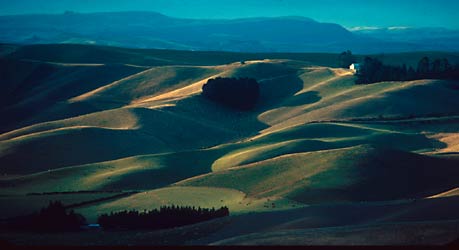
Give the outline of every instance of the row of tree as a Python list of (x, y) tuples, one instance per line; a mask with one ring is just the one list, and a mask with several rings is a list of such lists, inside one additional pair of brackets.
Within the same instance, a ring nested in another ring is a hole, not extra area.
[(206, 84), (203, 85), (202, 92), (203, 96), (211, 100), (216, 102), (236, 109), (243, 110), (249, 110), (253, 108), (256, 104), (258, 100), (260, 94), (260, 90), (258, 82), (252, 78), (224, 78), (218, 77), (214, 79), (209, 79)]
[(436, 59), (432, 61), (426, 56), (419, 61), (417, 71), (418, 77), (424, 79), (459, 79), (459, 64), (452, 66), (446, 58), (440, 59)]
[[(103, 229), (161, 229), (175, 227), (192, 224), (220, 217), (229, 216), (229, 210), (226, 206), (219, 209), (211, 208), (198, 208), (187, 206), (164, 206), (159, 209), (141, 212), (137, 211), (124, 211), (107, 214), (103, 214), (98, 217), (98, 222)], [(81, 215), (76, 213), (72, 210), (67, 209), (60, 201), (51, 201), (49, 205), (38, 212), (29, 215), (16, 217), (8, 219), (5, 224), (6, 228), (12, 230), (35, 231), (52, 231), (56, 232), (67, 231), (76, 231), (81, 229), (86, 223), (86, 219)]]
[(196, 223), (217, 218), (224, 217), (229, 215), (229, 210), (226, 206), (219, 209), (212, 208), (210, 209), (197, 207), (199, 208), (187, 206), (176, 206), (164, 206), (159, 209), (141, 212), (135, 210), (129, 211), (124, 211), (100, 215), (97, 222), (105, 229), (163, 229), (187, 225)]
[(432, 61), (427, 57), (422, 58), (419, 62), (416, 71), (411, 65), (408, 69), (406, 65), (398, 66), (385, 65), (377, 59), (369, 57), (366, 57), (358, 70), (356, 84), (366, 84), (384, 81), (405, 81), (423, 79), (459, 79), (459, 65), (452, 66), (446, 58)]

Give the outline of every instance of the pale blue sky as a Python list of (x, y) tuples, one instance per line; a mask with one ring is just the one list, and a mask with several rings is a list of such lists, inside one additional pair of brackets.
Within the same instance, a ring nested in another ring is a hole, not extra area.
[(456, 14), (459, 9), (459, 0), (329, 0), (316, 0), (312, 1), (304, 0), (0, 0), (0, 15), (35, 13), (61, 13), (67, 10), (85, 12), (130, 11), (134, 10), (153, 11), (176, 17), (197, 18), (231, 18), (269, 16), (288, 16), (292, 15), (309, 17), (322, 22), (335, 22), (347, 27), (364, 26), (376, 26), (380, 27), (397, 26), (424, 27), (442, 27), (459, 29), (459, 22)]

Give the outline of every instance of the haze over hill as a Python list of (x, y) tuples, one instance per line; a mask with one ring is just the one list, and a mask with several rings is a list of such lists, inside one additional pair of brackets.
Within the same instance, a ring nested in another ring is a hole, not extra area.
[(457, 51), (457, 45), (459, 42), (459, 30), (443, 28), (425, 28), (405, 27), (388, 27), (384, 28), (376, 27), (355, 27), (350, 29), (353, 33), (372, 38), (380, 39), (384, 41), (399, 42), (413, 44), (423, 44), (425, 50), (438, 50), (449, 51), (447, 50)]
[[(73, 13), (68, 12), (64, 14), (47, 14), (0, 16), (0, 41), (6, 43), (36, 44), (43, 43), (73, 43), (107, 45), (137, 48), (148, 48), (219, 51), (268, 52), (340, 52), (349, 48), (357, 53), (380, 53), (435, 50), (440, 51), (459, 51), (457, 35), (452, 36), (440, 29), (437, 35), (431, 36), (426, 41), (422, 35), (416, 39), (395, 39), (371, 33), (362, 36), (360, 32), (351, 32), (338, 24), (318, 22), (306, 17), (269, 17), (234, 19), (193, 19), (175, 18), (152, 12)], [(448, 42), (442, 42), (447, 38)]]

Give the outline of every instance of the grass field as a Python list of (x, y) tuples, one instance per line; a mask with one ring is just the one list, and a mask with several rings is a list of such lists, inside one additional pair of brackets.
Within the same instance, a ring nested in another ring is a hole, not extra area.
[[(238, 218), (268, 214), (264, 219), (274, 233), (265, 234), (261, 228), (248, 232), (241, 225), (231, 230), (232, 217), (222, 224), (203, 223), (200, 227), (205, 232), (214, 227), (223, 230), (220, 238), (210, 237), (204, 244), (296, 242), (301, 235), (320, 235), (333, 238), (342, 232), (354, 240), (357, 234), (344, 229), (327, 233), (306, 231), (284, 232), (288, 225), (312, 225), (324, 218), (322, 214), (314, 212), (309, 219), (305, 218), (309, 206), (321, 206), (339, 211), (339, 203), (358, 206), (361, 212), (373, 210), (365, 206), (368, 202), (387, 202), (423, 200), (454, 206), (459, 184), (458, 173), (459, 83), (452, 81), (426, 80), (354, 85), (355, 76), (348, 70), (336, 68), (338, 54), (257, 54), (126, 49), (110, 47), (71, 45), (44, 45), (24, 46), (0, 45), (0, 63), (4, 64), (0, 113), (2, 119), (0, 139), (0, 211), (12, 216), (36, 210), (51, 198), (58, 198), (68, 203), (100, 198), (107, 194), (67, 194), (59, 196), (25, 196), (32, 192), (65, 192), (92, 190), (117, 192), (139, 191), (132, 195), (88, 204), (74, 208), (94, 222), (99, 214), (128, 209), (147, 210), (170, 204), (209, 207), (228, 206), (232, 215)], [(219, 77), (252, 77), (260, 83), (260, 97), (253, 111), (242, 112), (211, 102), (200, 95), (202, 86), (210, 78)], [(389, 218), (441, 219), (426, 213), (431, 205), (419, 206), (405, 210), (405, 203), (380, 212), (370, 220), (400, 222)], [(453, 53), (421, 52), (402, 54), (386, 54), (382, 60), (387, 63), (412, 65), (423, 56), (447, 58), (452, 62), (459, 62), (459, 55)], [(387, 230), (392, 226), (358, 227), (355, 232), (368, 231), (370, 235)], [(351, 221), (335, 216), (319, 225), (352, 225)], [(408, 234), (417, 232), (412, 225), (399, 225)], [(257, 235), (222, 241), (246, 233), (261, 233)], [(442, 231), (455, 226), (439, 224)], [(177, 235), (172, 229), (166, 235)], [(287, 241), (278, 241), (284, 234)], [(291, 219), (284, 222), (282, 215)]]

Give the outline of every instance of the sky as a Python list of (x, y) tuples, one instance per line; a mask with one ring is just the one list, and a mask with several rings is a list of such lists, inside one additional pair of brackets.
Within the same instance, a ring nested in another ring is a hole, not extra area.
[(94, 12), (129, 11), (155, 11), (169, 16), (186, 18), (223, 19), (252, 17), (285, 16), (305, 16), (321, 22), (328, 22), (337, 23), (349, 28), (366, 26), (367, 27), (443, 27), (453, 29), (459, 29), (459, 21), (457, 15), (459, 8), (459, 0), (317, 0), (178, 0), (0, 0), (0, 15), (39, 13), (62, 13), (66, 11), (72, 11), (85, 13)]

